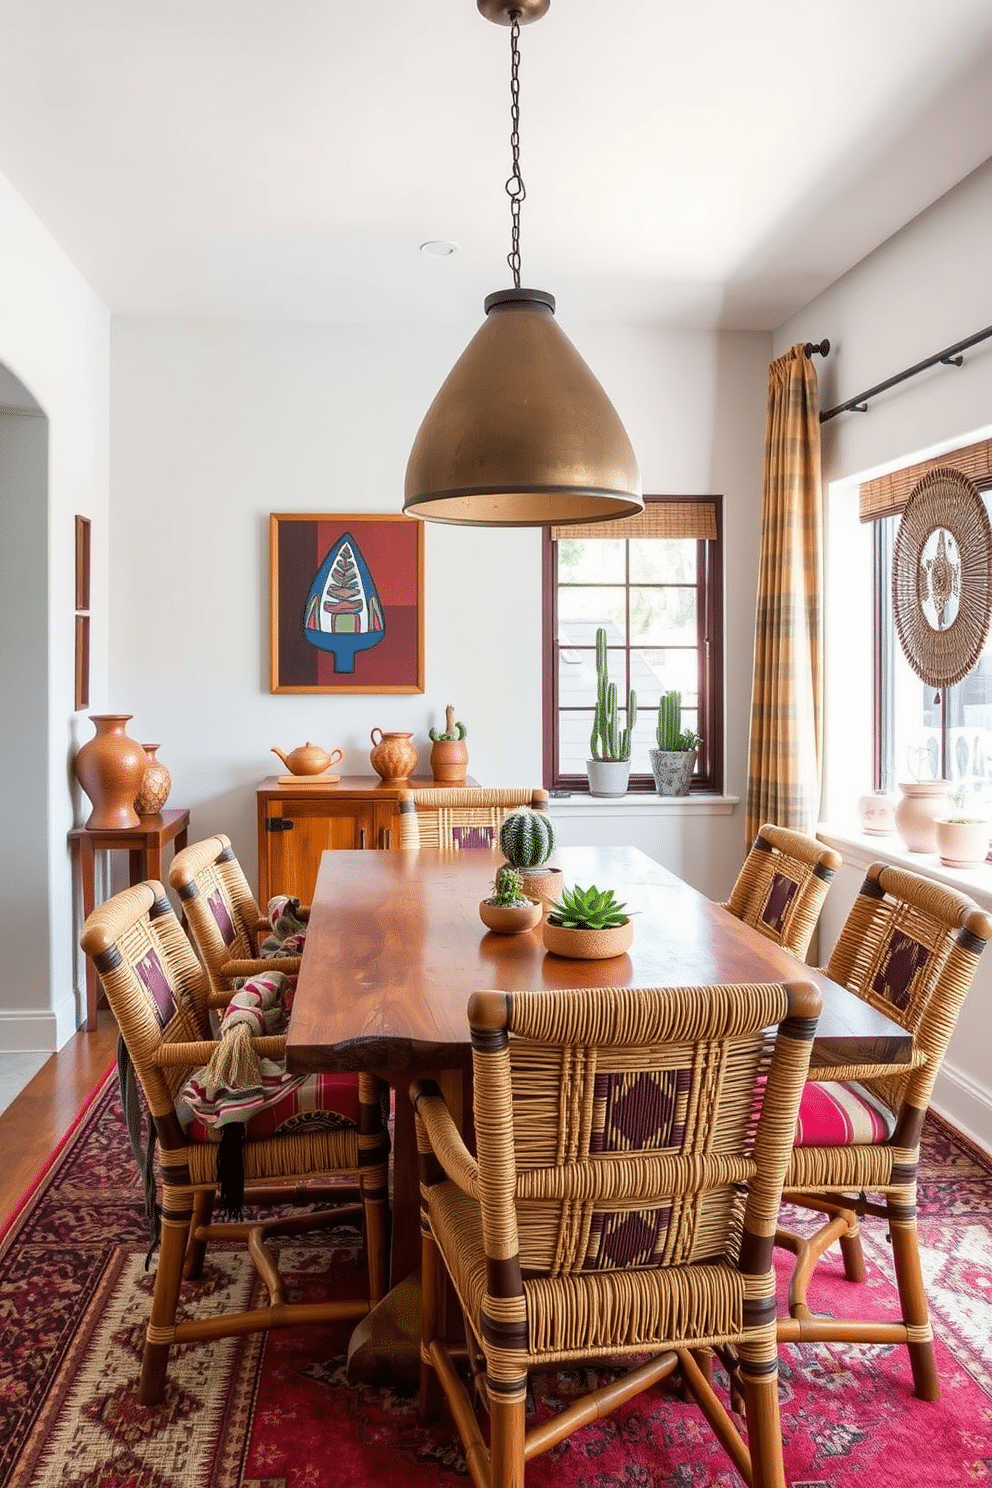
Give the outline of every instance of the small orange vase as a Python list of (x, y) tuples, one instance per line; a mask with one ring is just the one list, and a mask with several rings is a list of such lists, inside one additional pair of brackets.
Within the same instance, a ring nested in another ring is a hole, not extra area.
[(133, 805), (142, 783), (148, 759), (142, 746), (127, 734), (126, 725), (133, 715), (89, 715), (97, 734), (81, 746), (74, 760), (75, 773), (93, 808), (85, 824), (91, 830), (132, 829), (141, 823)]
[(373, 747), (370, 753), (370, 760), (374, 770), (380, 775), (384, 783), (406, 785), (418, 762), (418, 754), (411, 742), (412, 732), (384, 732), (378, 728), (373, 728), (370, 736)]

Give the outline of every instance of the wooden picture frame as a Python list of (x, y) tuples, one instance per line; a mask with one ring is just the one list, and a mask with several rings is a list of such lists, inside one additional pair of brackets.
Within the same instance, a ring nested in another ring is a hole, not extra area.
[(270, 690), (274, 693), (412, 693), (424, 691), (424, 528), (422, 522), (401, 514), (343, 514), (275, 513), (270, 515)]
[(75, 571), (74, 576), (75, 598), (74, 645), (74, 708), (77, 712), (89, 706), (90, 652), (90, 579), (91, 557), (91, 519), (77, 514), (75, 518)]
[(90, 519), (76, 514), (75, 519), (75, 610), (88, 612), (90, 608), (90, 546), (91, 526)]
[(76, 614), (75, 619), (75, 633), (74, 708), (78, 711), (89, 707), (90, 639), (90, 615)]

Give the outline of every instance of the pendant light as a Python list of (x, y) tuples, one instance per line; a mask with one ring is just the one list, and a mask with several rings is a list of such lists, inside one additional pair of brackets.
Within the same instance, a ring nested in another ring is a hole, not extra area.
[(407, 462), (404, 510), (414, 516), (447, 523), (488, 526), (568, 525), (620, 518), (644, 509), (638, 464), (624, 427), (599, 382), (554, 320), (555, 300), (548, 292), (520, 287), (520, 209), (525, 193), (519, 158), (519, 30), (547, 13), (551, 0), (476, 0), (483, 17), (511, 29), (511, 175), (505, 186), (511, 202), (511, 251), (508, 257), (514, 288), (489, 294), (484, 301), (486, 320), (453, 367), (423, 419)]

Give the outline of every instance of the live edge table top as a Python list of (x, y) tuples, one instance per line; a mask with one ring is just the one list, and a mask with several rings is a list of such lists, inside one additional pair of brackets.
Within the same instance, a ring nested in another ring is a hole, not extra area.
[(812, 1059), (818, 1065), (901, 1064), (911, 1057), (911, 1037), (903, 1029), (691, 888), (637, 848), (575, 848), (558, 849), (554, 857), (568, 884), (610, 886), (636, 915), (633, 946), (626, 955), (602, 961), (567, 960), (545, 952), (540, 929), (511, 937), (484, 931), (477, 903), (488, 894), (502, 855), (485, 849), (438, 849), (325, 852), (317, 880), (303, 961), (288, 1032), (287, 1064), (294, 1071), (374, 1070), (398, 1083), (407, 1073), (456, 1068), (471, 1062), (466, 1006), (472, 991), (609, 986), (642, 987), (812, 980), (824, 998)]

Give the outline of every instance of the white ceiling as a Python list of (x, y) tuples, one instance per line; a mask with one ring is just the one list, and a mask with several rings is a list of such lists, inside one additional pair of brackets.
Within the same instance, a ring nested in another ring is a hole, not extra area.
[[(509, 210), (502, 186), (509, 171), (509, 32), (484, 21), (471, 0), (8, 0), (0, 0), (0, 167), (113, 312), (124, 314), (336, 321), (479, 319), (484, 294), (508, 286)], [(629, 320), (688, 327), (773, 328), (992, 154), (992, 4), (987, 0), (552, 0), (551, 13), (522, 34), (523, 282), (556, 293), (562, 318)], [(453, 238), (461, 251), (445, 260), (417, 252), (426, 238)]]

